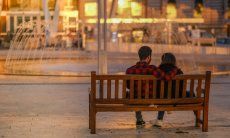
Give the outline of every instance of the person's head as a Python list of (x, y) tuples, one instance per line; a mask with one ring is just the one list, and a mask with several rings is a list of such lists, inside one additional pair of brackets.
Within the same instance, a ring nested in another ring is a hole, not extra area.
[(152, 50), (150, 47), (146, 46), (142, 46), (139, 50), (138, 53), (140, 61), (145, 61), (149, 64), (151, 62), (151, 58)]
[(171, 53), (164, 53), (161, 58), (162, 61), (161, 64), (165, 64), (176, 65), (176, 60), (175, 56)]

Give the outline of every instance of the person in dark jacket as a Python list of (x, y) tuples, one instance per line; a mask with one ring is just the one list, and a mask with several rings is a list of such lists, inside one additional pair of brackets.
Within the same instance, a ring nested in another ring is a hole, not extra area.
[[(164, 71), (166, 74), (173, 71), (174, 73), (175, 71), (177, 76), (178, 75), (183, 74), (183, 71), (176, 66), (176, 57), (171, 53), (164, 53), (161, 58), (162, 61), (158, 68), (162, 71)], [(154, 125), (160, 127), (163, 125), (163, 119), (165, 111), (159, 111), (158, 114), (157, 119)], [(175, 90), (176, 82), (174, 81), (172, 81), (172, 97), (170, 98), (175, 98)], [(166, 82), (165, 80), (164, 91), (164, 98), (167, 98), (168, 84), (167, 80)], [(182, 92), (183, 86), (183, 81), (180, 81), (179, 91), (180, 97)], [(160, 81), (158, 81), (157, 84), (157, 91), (159, 92), (160, 90)], [(158, 99), (160, 97), (160, 93), (158, 93), (157, 94)]]

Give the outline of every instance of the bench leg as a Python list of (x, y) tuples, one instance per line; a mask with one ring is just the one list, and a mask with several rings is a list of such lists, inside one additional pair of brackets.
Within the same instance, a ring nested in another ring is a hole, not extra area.
[(89, 129), (91, 129), (91, 112), (90, 103), (89, 106)]
[(203, 112), (203, 120), (202, 131), (204, 132), (208, 132), (208, 109), (204, 109)]
[(89, 95), (89, 129), (91, 129), (91, 108), (90, 97), (90, 93)]
[(90, 126), (91, 129), (91, 134), (95, 134), (96, 132), (96, 112), (95, 111), (91, 111), (91, 119), (90, 117), (91, 121), (90, 119), (91, 123), (90, 122), (91, 128)]
[(194, 111), (196, 118), (195, 123), (195, 127), (200, 127), (200, 121), (201, 111), (199, 110), (195, 110), (197, 111)]

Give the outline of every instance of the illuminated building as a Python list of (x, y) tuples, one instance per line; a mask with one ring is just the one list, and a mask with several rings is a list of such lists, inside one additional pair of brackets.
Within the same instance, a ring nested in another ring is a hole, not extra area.
[[(107, 0), (107, 12), (108, 18), (164, 18), (204, 18), (204, 23), (199, 25), (199, 28), (205, 29), (209, 30), (214, 29), (217, 35), (223, 35), (230, 34), (230, 14), (229, 10), (230, 4), (229, 0)], [(7, 31), (14, 32), (17, 25), (26, 21), (33, 20), (44, 20), (44, 14), (42, 10), (42, 5), (41, 0), (2, 0), (2, 7), (0, 27), (0, 35), (5, 35)], [(62, 1), (60, 13), (59, 22), (58, 28), (59, 32), (64, 32), (67, 30), (73, 30), (77, 29), (77, 23), (79, 22), (86, 23), (86, 26), (90, 26), (94, 28), (96, 26), (89, 23), (95, 23), (97, 16), (97, 0), (60, 0)], [(56, 0), (48, 0), (49, 4), (49, 8), (52, 18)], [(146, 20), (148, 24), (149, 20)], [(70, 15), (67, 17), (65, 16)], [(118, 21), (114, 20), (116, 22)]]
[[(7, 32), (15, 33), (17, 26), (22, 23), (29, 21), (41, 21), (45, 19), (42, 4), (42, 0), (3, 0), (2, 3), (2, 9), (0, 21), (0, 35), (6, 35)], [(60, 3), (60, 9), (58, 27), (58, 32), (60, 33), (64, 33), (69, 30), (73, 31), (75, 30), (76, 32), (77, 27), (78, 15), (77, 0), (61, 0)], [(48, 7), (50, 12), (51, 18), (52, 19), (53, 19), (55, 6), (55, 0), (49, 0), (48, 3)]]

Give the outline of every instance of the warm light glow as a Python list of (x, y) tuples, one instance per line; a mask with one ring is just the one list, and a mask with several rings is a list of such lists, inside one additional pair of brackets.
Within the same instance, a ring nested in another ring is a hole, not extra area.
[(97, 16), (97, 3), (95, 2), (88, 2), (90, 3), (85, 3), (84, 9), (85, 15), (86, 16)]
[(78, 11), (62, 11), (63, 15), (63, 16), (68, 17), (78, 17)]
[(124, 12), (126, 11), (124, 9), (130, 8), (130, 0), (118, 0), (118, 14), (122, 15), (123, 13)]
[(143, 34), (144, 36), (143, 31), (139, 30), (135, 30), (137, 31), (133, 31), (132, 34), (134, 38), (135, 42), (142, 42)]
[(121, 8), (129, 8), (131, 6), (129, 4), (130, 0), (118, 0), (118, 7)]
[[(107, 18), (107, 23), (112, 24), (127, 23), (125, 24), (132, 23), (163, 23), (168, 22), (185, 23), (204, 23), (204, 19), (201, 18), (193, 19), (194, 18), (190, 19), (186, 18), (174, 19), (156, 18), (109, 18), (108, 20)], [(97, 19), (88, 19), (87, 18), (86, 23), (97, 23)], [(103, 23), (104, 21), (104, 19), (101, 19), (100, 22)]]
[(131, 12), (132, 16), (141, 16), (142, 14), (142, 5), (140, 3), (136, 2), (131, 2)]
[(170, 3), (167, 5), (167, 12), (166, 10), (167, 14), (167, 18), (172, 19), (177, 17), (177, 10), (175, 5)]
[(203, 5), (202, 4), (198, 4), (196, 9), (194, 11), (194, 17), (197, 18), (201, 18), (202, 16), (203, 9)]

